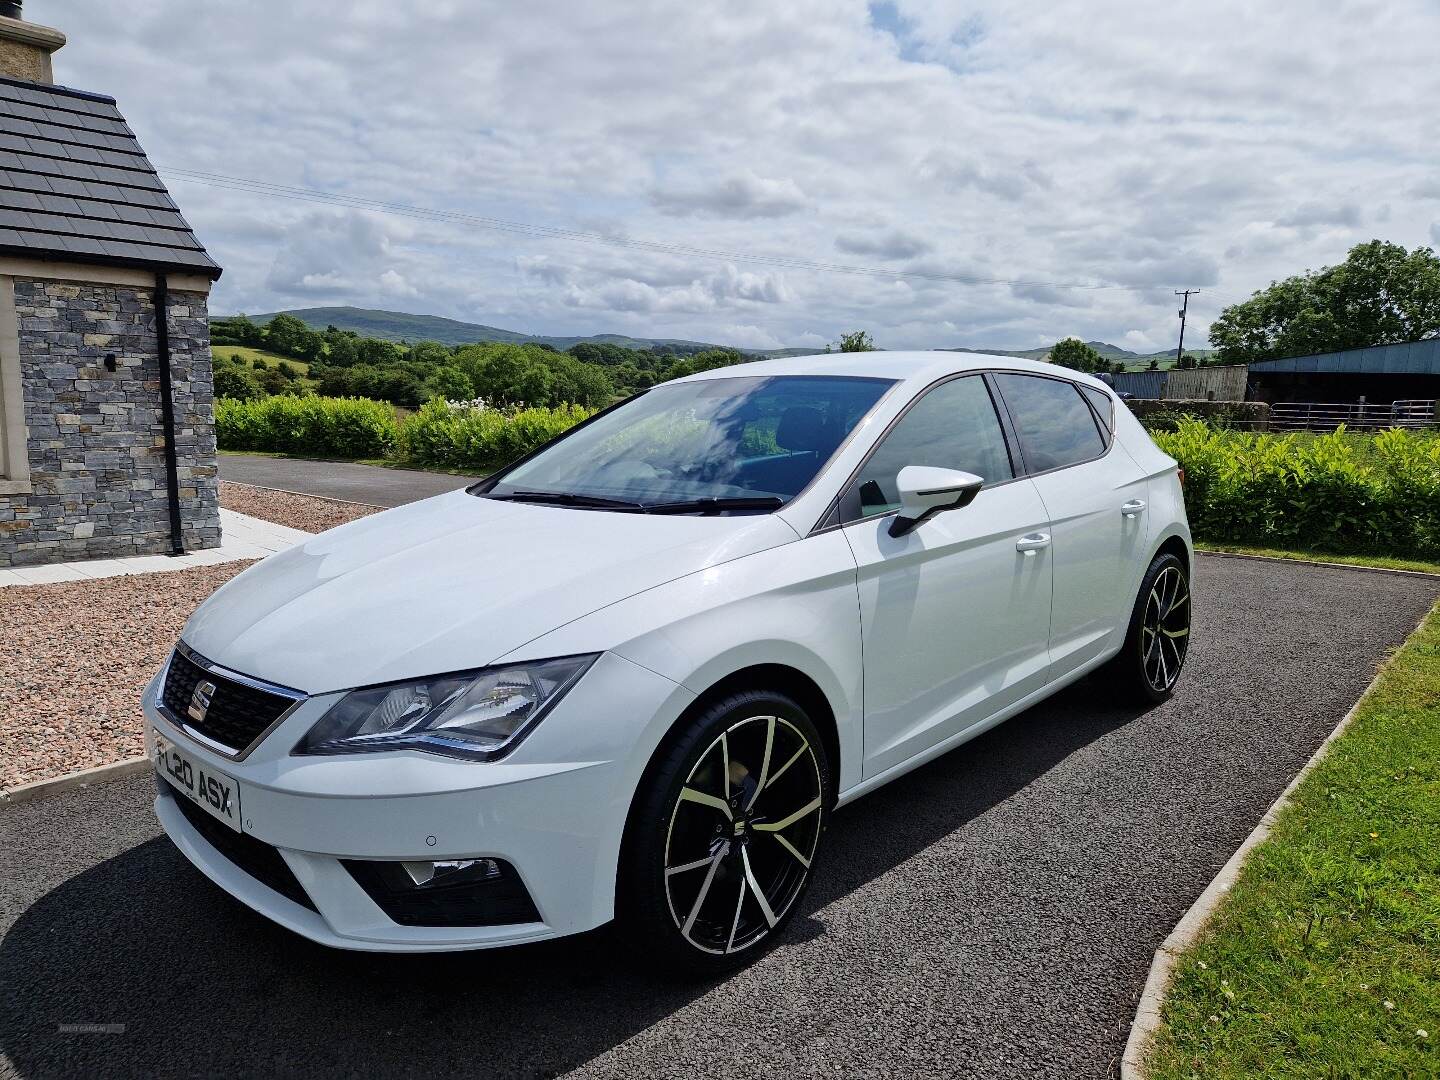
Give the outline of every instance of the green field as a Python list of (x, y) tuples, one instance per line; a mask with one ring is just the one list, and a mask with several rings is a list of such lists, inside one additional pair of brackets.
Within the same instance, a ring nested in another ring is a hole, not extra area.
[(258, 358), (264, 361), (268, 367), (274, 367), (281, 362), (288, 364), (299, 376), (308, 376), (309, 367), (308, 363), (262, 349), (252, 347), (232, 345), (211, 345), (212, 358), (228, 358), (239, 355), (247, 365), (253, 365), (253, 361)]

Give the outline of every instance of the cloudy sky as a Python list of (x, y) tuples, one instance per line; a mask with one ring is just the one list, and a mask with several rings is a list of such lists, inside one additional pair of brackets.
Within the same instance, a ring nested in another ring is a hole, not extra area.
[[(1175, 343), (1175, 288), (1199, 288), (1191, 328), (1200, 335), (1220, 307), (1283, 275), (1341, 260), (1350, 244), (1373, 237), (1440, 246), (1440, 7), (1431, 0), (1122, 3), (1102, 0), (1040, 4), (839, 0), (406, 2), (28, 0), (26, 17), (65, 30), (71, 42), (56, 58), (57, 81), (114, 95), (156, 165), (581, 233), (585, 242), (237, 190), (166, 177), (177, 202), (226, 271), (213, 300), (216, 312), (346, 304), (437, 314), (530, 332), (685, 337), (751, 347), (816, 346), (863, 326), (885, 347), (1034, 347), (1074, 333), (1146, 352)], [(797, 261), (879, 269), (885, 274), (834, 273), (782, 264)], [(661, 247), (616, 246), (597, 237), (628, 237)], [(759, 258), (705, 257), (697, 249)]]

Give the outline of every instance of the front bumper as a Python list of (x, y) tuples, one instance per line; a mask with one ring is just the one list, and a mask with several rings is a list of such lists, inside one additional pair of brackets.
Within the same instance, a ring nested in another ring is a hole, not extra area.
[[(258, 880), (208, 841), (165, 790), (158, 794), (154, 808), (163, 828), (186, 857), (226, 891), (270, 919), (320, 944), (356, 950), (410, 952), (485, 948), (535, 941), (594, 928), (612, 918), (620, 842), (633, 793), (655, 742), (692, 697), (681, 687), (615, 655), (606, 653), (509, 758), (495, 763), (463, 762), (409, 750), (316, 758), (291, 756), (290, 750), (340, 695), (310, 697), (240, 762), (200, 744), (169, 721), (156, 705), (158, 678), (146, 689), (147, 751), (153, 759), (155, 730), (184, 748), (185, 753), (236, 781), (244, 834), (273, 847), (314, 906), (313, 910)], [(539, 914), (539, 921), (483, 926), (410, 926), (392, 921), (345, 867), (342, 860), (426, 861), (482, 858), (499, 859), (513, 867)]]

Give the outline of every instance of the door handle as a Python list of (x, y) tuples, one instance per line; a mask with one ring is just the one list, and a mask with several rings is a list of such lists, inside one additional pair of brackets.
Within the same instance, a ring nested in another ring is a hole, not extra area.
[(1136, 499), (1125, 502), (1120, 508), (1123, 517), (1136, 517), (1146, 509), (1147, 503), (1143, 500)]
[(1034, 532), (1025, 535), (1018, 539), (1016, 545), (1016, 550), (1023, 553), (1028, 557), (1033, 556), (1036, 551), (1048, 547), (1051, 541), (1050, 533)]

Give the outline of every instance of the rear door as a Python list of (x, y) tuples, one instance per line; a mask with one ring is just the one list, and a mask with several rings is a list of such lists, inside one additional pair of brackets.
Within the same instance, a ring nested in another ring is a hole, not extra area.
[(1005, 372), (992, 376), (1018, 436), (1025, 467), (1047, 509), (1053, 554), (1053, 602), (1049, 643), (1052, 681), (1119, 645), (1135, 598), (1148, 538), (1147, 481), (1143, 471), (1113, 438), (1112, 398), (1100, 391), (1059, 377)]
[[(1050, 621), (1051, 561), (1042, 540), (1047, 514), (1032, 482), (1017, 475), (990, 390), (981, 374), (949, 379), (924, 393), (889, 430), (840, 499), (837, 516), (857, 561), (864, 664), (864, 776), (876, 775), (983, 719), (1044, 684), (1048, 667), (1047, 641)], [(961, 469), (981, 476), (987, 482), (970, 506), (936, 515), (902, 537), (889, 536), (889, 527), (899, 502), (895, 476), (907, 464)], [(1031, 537), (1026, 550), (1016, 550), (1021, 538)]]

